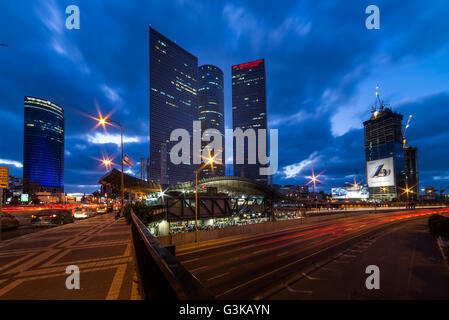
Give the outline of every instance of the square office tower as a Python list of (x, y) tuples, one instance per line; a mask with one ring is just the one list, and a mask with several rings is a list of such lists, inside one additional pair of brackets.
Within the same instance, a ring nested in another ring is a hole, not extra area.
[(179, 128), (187, 130), (192, 137), (193, 121), (198, 119), (197, 75), (198, 71), (198, 58), (150, 27), (149, 36), (150, 100), (150, 175), (149, 180), (163, 184), (169, 184), (193, 180), (195, 170), (198, 166), (192, 164), (192, 155), (190, 151), (190, 164), (173, 164), (170, 160), (170, 149), (178, 142), (170, 142), (170, 136), (172, 131)]
[[(257, 129), (267, 129), (267, 113), (266, 90), (266, 73), (264, 59), (254, 61), (232, 66), (232, 107), (233, 129), (239, 128), (243, 130), (252, 129), (256, 130), (256, 141), (257, 139)], [(234, 176), (244, 177), (265, 184), (268, 182), (267, 176), (261, 175), (259, 171), (260, 165), (257, 157), (258, 147), (256, 142), (256, 164), (248, 164), (248, 149), (247, 144), (244, 149), (244, 156), (245, 164), (236, 164), (236, 147), (234, 138), (233, 156), (234, 158)], [(248, 140), (245, 138), (245, 145)]]

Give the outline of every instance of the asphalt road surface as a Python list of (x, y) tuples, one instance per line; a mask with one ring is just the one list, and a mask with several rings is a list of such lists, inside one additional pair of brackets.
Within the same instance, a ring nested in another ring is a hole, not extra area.
[[(177, 254), (178, 259), (219, 299), (449, 299), (449, 271), (442, 258), (435, 241), (429, 233), (427, 226), (427, 217), (434, 213), (448, 213), (449, 209), (421, 210), (370, 214), (297, 227), (275, 233), (247, 237), (242, 239), (215, 241), (208, 247), (196, 248), (192, 246), (180, 247)], [(364, 272), (368, 265), (377, 265), (380, 270), (380, 290), (368, 290), (365, 286), (365, 280), (369, 275)]]
[(36, 226), (31, 224), (31, 215), (39, 211), (33, 211), (27, 210), (29, 211), (7, 212), (17, 218), (19, 222), (19, 227), (11, 229), (3, 230), (2, 233), (2, 240), (6, 240), (19, 237), (27, 234), (41, 231), (55, 226)]

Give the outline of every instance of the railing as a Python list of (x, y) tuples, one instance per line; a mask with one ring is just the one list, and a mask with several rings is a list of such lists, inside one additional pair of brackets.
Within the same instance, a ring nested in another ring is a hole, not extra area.
[(132, 237), (134, 248), (134, 256), (139, 282), (139, 289), (143, 299), (148, 300), (211, 300), (215, 298), (208, 290), (201, 285), (197, 278), (187, 271), (175, 257), (170, 253), (168, 249), (162, 246), (135, 214), (131, 210), (131, 215), (132, 219), (131, 224)]

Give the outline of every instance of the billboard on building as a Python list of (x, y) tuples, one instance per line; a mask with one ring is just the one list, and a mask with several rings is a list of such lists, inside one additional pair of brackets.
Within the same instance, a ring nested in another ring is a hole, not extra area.
[(0, 188), (3, 189), (7, 189), (9, 186), (9, 167), (0, 166)]
[(27, 194), (21, 194), (21, 202), (29, 202), (29, 195)]
[(394, 186), (395, 183), (394, 162), (393, 156), (388, 158), (380, 159), (367, 162), (367, 183), (369, 187), (379, 187)]
[(333, 188), (331, 189), (332, 193), (332, 198), (335, 199), (348, 199), (361, 200), (365, 200), (369, 198), (369, 193), (367, 187), (343, 187), (339, 188)]

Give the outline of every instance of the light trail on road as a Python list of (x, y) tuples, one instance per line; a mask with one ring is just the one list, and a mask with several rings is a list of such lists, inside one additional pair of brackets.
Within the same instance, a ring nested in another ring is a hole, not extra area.
[(219, 298), (228, 299), (246, 299), (257, 296), (260, 290), (272, 284), (280, 281), (298, 268), (304, 268), (315, 261), (309, 261), (313, 258), (319, 260), (331, 255), (334, 250), (347, 243), (356, 241), (365, 235), (377, 230), (381, 230), (396, 223), (437, 213), (444, 214), (449, 213), (449, 209), (440, 209), (415, 210), (385, 213), (369, 214), (361, 216), (351, 217), (309, 225), (301, 225), (297, 227), (275, 233), (249, 236), (235, 241), (223, 242), (210, 248), (206, 247), (184, 251), (177, 255), (178, 259), (214, 294)]

